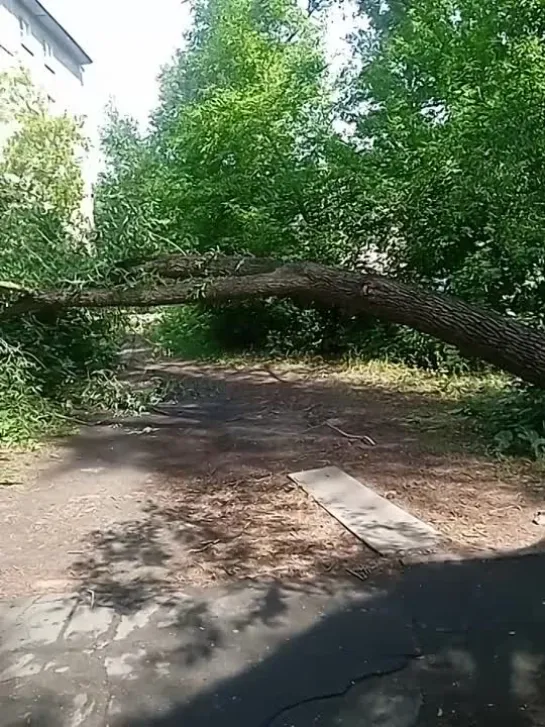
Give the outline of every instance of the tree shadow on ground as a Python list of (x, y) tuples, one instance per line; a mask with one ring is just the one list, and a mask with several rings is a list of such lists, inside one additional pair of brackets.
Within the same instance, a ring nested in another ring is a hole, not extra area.
[[(529, 546), (540, 536), (531, 522), (537, 503), (542, 503), (543, 485), (517, 471), (507, 477), (494, 463), (467, 450), (466, 442), (406, 427), (407, 414), (448, 409), (450, 403), (373, 388), (330, 383), (325, 375), (304, 376), (299, 370), (272, 376), (262, 367), (235, 370), (224, 367), (169, 364), (161, 373), (176, 380), (180, 393), (148, 415), (88, 428), (65, 443), (68, 455), (50, 475), (99, 466), (112, 470), (129, 465), (151, 475), (138, 518), (119, 521), (90, 533), (72, 569), (85, 590), (122, 609), (135, 607), (161, 591), (234, 579), (258, 578), (311, 580), (356, 571), (365, 575), (376, 566), (377, 557), (345, 532), (332, 518), (319, 510), (285, 476), (290, 472), (336, 464), (434, 526), (466, 552), (481, 548)], [(362, 436), (371, 436), (377, 445), (371, 447)]]
[(42, 695), (37, 698), (29, 695), (25, 697), (10, 697), (2, 699), (2, 710), (0, 714), (0, 726), (5, 727), (22, 727), (28, 725), (35, 727), (59, 727), (62, 723), (62, 715), (64, 708), (64, 701), (61, 697), (53, 695)]
[[(102, 670), (84, 674), (69, 672), (44, 686), (47, 671), (0, 684), (0, 727), (35, 724), (41, 727), (68, 727), (75, 712), (70, 697), (82, 690), (105, 697), (108, 707), (97, 719), (112, 727), (238, 727), (243, 724), (253, 727), (387, 727), (541, 727), (545, 722), (545, 554), (513, 555), (507, 558), (418, 564), (393, 577), (383, 576), (365, 585), (332, 584), (239, 583), (224, 587), (162, 597), (154, 623), (138, 614), (122, 624), (126, 640), (118, 641), (118, 630), (108, 644), (102, 640), (94, 656), (116, 665), (123, 654), (123, 669), (110, 671), (105, 683)], [(71, 646), (59, 643), (57, 655)]]
[[(268, 513), (266, 530), (261, 530), (259, 517), (252, 519), (251, 505), (246, 497), (241, 505), (246, 514), (214, 515), (202, 498), (189, 503), (160, 507), (153, 503), (144, 508), (142, 519), (130, 521), (93, 533), (88, 540), (88, 546), (73, 563), (72, 572), (77, 579), (79, 593), (90, 594), (97, 604), (112, 607), (120, 613), (133, 613), (155, 598), (202, 586), (231, 582), (250, 583), (260, 579), (311, 588), (316, 581), (333, 589), (340, 576), (364, 580), (378, 569), (393, 573), (400, 565), (396, 559), (382, 558), (345, 532), (335, 521), (331, 521), (331, 529), (339, 531), (338, 543), (333, 539), (313, 541), (310, 533), (290, 530), (289, 518), (294, 516), (294, 512), (277, 512), (278, 518), (272, 522)], [(231, 522), (248, 517), (238, 533), (234, 531)], [(263, 506), (255, 492), (257, 512)]]
[[(23, 725), (32, 725), (32, 727), (59, 727), (62, 723), (62, 714), (66, 704), (65, 695), (58, 693), (54, 688), (42, 689), (38, 690), (21, 688), (14, 674), (21, 670), (14, 670), (13, 660), (2, 637), (10, 636), (3, 618), (4, 614), (0, 612), (0, 727), (23, 727)], [(21, 666), (21, 655), (19, 655), (19, 666)]]
[[(241, 625), (238, 646), (234, 647), (230, 621), (220, 630), (215, 615), (202, 606), (177, 622), (181, 647), (159, 645), (155, 655), (146, 654), (142, 683), (135, 685), (135, 694), (146, 683), (150, 694), (160, 692), (163, 706), (160, 714), (146, 713), (142, 698), (132, 717), (125, 715), (115, 722), (115, 727), (169, 727), (182, 724), (188, 727), (251, 725), (257, 727), (333, 727), (340, 724), (348, 726), (429, 727), (444, 725), (451, 727), (535, 727), (545, 724), (545, 608), (544, 555), (514, 558), (415, 565), (397, 579), (379, 582), (373, 588), (361, 589), (349, 603), (315, 615), (313, 622), (263, 652), (262, 634), (250, 618)], [(289, 589), (272, 585), (272, 625), (281, 621), (283, 600), (288, 613)], [(198, 648), (188, 651), (188, 634), (194, 626), (204, 635)], [(169, 678), (157, 681), (157, 663), (169, 664)], [(231, 657), (235, 663), (224, 669)]]
[[(447, 420), (454, 402), (425, 394), (385, 389), (379, 385), (352, 383), (329, 378), (326, 371), (295, 367), (278, 375), (268, 366), (234, 368), (226, 366), (172, 363), (155, 366), (152, 371), (175, 384), (176, 391), (171, 400), (138, 417), (103, 421), (103, 426), (85, 427), (79, 436), (61, 442), (68, 455), (57, 469), (58, 473), (101, 461), (113, 468), (131, 464), (147, 472), (178, 476), (201, 477), (279, 472), (284, 473), (297, 466), (329, 461), (333, 457), (349, 465), (377, 461), (393, 472), (409, 468), (417, 456), (426, 465), (450, 464), (455, 468), (458, 456), (463, 463), (492, 467), (490, 460), (475, 453), (470, 433), (458, 429), (453, 419)], [(369, 447), (368, 436), (376, 444)]]

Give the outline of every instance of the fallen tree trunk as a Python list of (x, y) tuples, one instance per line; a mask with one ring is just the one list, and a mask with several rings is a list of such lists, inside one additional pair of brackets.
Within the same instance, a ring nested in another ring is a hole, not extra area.
[[(151, 274), (163, 279), (185, 279), (189, 277), (217, 277), (254, 275), (273, 272), (280, 267), (288, 265), (285, 261), (262, 257), (227, 256), (223, 255), (208, 256), (204, 255), (168, 254), (136, 264), (131, 265), (126, 269), (133, 274)], [(295, 263), (291, 263), (292, 268)]]
[(357, 273), (310, 263), (284, 263), (272, 260), (223, 257), (213, 259), (185, 256), (169, 256), (135, 266), (130, 270), (153, 273), (162, 278), (178, 279), (178, 282), (144, 287), (119, 286), (109, 289), (86, 289), (79, 291), (57, 291), (37, 292), (20, 298), (0, 316), (0, 321), (47, 308), (151, 307), (202, 301), (213, 303), (265, 297), (288, 297), (340, 307), (352, 315), (360, 313), (398, 324), (403, 324), (454, 345), (465, 355), (479, 358), (540, 387), (545, 388), (545, 335), (524, 325), (459, 300), (403, 284), (383, 276)]

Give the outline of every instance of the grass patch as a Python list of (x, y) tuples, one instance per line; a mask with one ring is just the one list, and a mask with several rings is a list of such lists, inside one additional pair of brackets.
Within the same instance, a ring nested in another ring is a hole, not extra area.
[[(473, 438), (473, 446), (496, 457), (517, 456), (539, 461), (545, 459), (545, 393), (535, 387), (516, 381), (504, 374), (492, 371), (457, 375), (426, 371), (384, 361), (359, 362), (353, 361), (347, 364), (346, 371), (349, 377), (374, 387), (405, 394), (416, 393), (426, 397), (430, 404), (428, 412), (416, 411), (410, 420), (422, 429), (435, 429), (440, 426), (450, 430), (457, 429), (460, 433)], [(438, 410), (433, 409), (433, 401), (447, 405)]]

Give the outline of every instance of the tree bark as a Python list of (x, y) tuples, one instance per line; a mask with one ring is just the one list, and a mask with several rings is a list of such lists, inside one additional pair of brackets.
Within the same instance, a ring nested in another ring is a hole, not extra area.
[(190, 255), (180, 254), (168, 254), (134, 264), (128, 263), (123, 266), (132, 276), (136, 275), (149, 274), (165, 279), (182, 279), (190, 277), (210, 277), (239, 276), (272, 272), (286, 263), (270, 258), (259, 257)]
[(58, 291), (38, 292), (25, 296), (4, 311), (0, 321), (48, 308), (152, 307), (203, 301), (213, 303), (265, 297), (288, 297), (338, 306), (351, 315), (366, 314), (391, 322), (405, 325), (454, 345), (466, 356), (477, 357), (540, 387), (545, 388), (545, 335), (520, 323), (458, 300), (397, 282), (386, 277), (352, 272), (311, 263), (286, 263), (265, 259), (248, 259), (225, 257), (210, 259), (188, 256), (168, 256), (130, 267), (131, 272), (147, 273), (177, 281), (146, 287), (116, 287), (109, 289), (86, 289), (79, 291)]

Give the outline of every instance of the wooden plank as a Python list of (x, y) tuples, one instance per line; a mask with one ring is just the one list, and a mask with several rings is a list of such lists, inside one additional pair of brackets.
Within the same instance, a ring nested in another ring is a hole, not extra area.
[(405, 555), (416, 552), (435, 550), (440, 543), (442, 537), (431, 526), (413, 516), (336, 467), (325, 468), (294, 473), (287, 476), (299, 485), (334, 517), (356, 536), (382, 555)]

